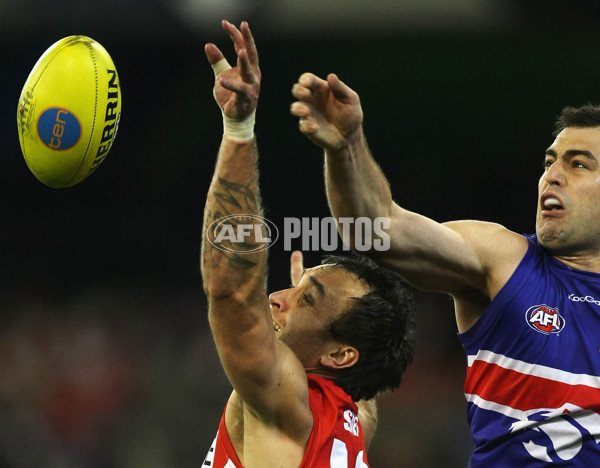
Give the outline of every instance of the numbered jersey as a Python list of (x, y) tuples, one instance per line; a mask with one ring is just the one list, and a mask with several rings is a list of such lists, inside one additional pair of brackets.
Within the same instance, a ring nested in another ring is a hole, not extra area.
[[(362, 429), (358, 417), (358, 408), (349, 396), (337, 385), (333, 381), (316, 376), (308, 375), (309, 393), (309, 400), (314, 419), (313, 428), (303, 460), (299, 468), (369, 468), (365, 449)], [(244, 468), (236, 455), (228, 436), (223, 413), (217, 434), (203, 465), (204, 468)]]
[(522, 467), (550, 467), (589, 468), (600, 464), (600, 274), (571, 269), (545, 252), (534, 235), (528, 237), (529, 247), (519, 266), (473, 327), (459, 336), (467, 354), (468, 367), (464, 390), (468, 403), (468, 417), (475, 446), (469, 468)]

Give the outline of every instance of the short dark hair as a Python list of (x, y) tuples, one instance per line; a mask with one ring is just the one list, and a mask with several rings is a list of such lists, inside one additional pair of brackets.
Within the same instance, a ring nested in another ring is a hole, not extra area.
[(596, 127), (600, 126), (600, 106), (589, 103), (579, 107), (575, 107), (567, 106), (563, 108), (555, 123), (554, 136), (556, 136), (563, 130), (568, 127)]
[(404, 372), (413, 361), (416, 338), (416, 323), (413, 290), (398, 274), (379, 265), (372, 260), (360, 254), (350, 256), (339, 256), (331, 255), (324, 258), (322, 263), (340, 267), (355, 275), (369, 287), (370, 291), (362, 297), (352, 298), (352, 305), (330, 324), (329, 330), (333, 338), (341, 342), (355, 347), (359, 352), (359, 359), (355, 365), (341, 370), (336, 376), (335, 382), (356, 401), (363, 399), (371, 399), (381, 392), (394, 390), (400, 386)]

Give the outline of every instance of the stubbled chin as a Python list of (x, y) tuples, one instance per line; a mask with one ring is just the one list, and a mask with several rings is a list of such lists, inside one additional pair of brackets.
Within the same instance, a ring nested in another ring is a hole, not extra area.
[(536, 229), (536, 233), (539, 240), (541, 244), (545, 246), (551, 244), (556, 241), (560, 239), (560, 231), (558, 227), (550, 225), (547, 221), (537, 222)]

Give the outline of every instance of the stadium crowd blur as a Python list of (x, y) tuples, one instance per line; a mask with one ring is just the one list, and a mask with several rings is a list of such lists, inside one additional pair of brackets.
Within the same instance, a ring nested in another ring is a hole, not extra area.
[[(82, 468), (134, 467), (146, 468), (199, 466), (211, 443), (229, 385), (222, 372), (206, 322), (201, 298), (198, 294), (161, 292), (149, 295), (146, 289), (127, 291), (105, 287), (83, 290), (64, 302), (20, 299), (18, 304), (8, 305), (14, 316), (0, 334), (0, 467), (47, 467)], [(382, 421), (372, 450), (373, 466), (427, 466), (429, 462), (458, 467), (468, 453), (470, 443), (460, 427), (465, 425), (459, 391), (461, 383), (462, 361), (459, 353), (447, 353), (454, 343), (447, 333), (447, 329), (431, 330), (435, 349), (419, 347), (419, 359), (407, 376), (401, 392), (380, 399)], [(449, 306), (424, 296), (420, 302), (424, 314), (437, 313), (423, 309)], [(428, 454), (431, 440), (436, 440), (436, 453)], [(431, 400), (444, 402), (431, 407)]]

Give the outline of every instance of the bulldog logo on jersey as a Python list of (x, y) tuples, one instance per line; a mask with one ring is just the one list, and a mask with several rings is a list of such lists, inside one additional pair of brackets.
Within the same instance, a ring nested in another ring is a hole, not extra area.
[(550, 334), (557, 334), (561, 332), (565, 325), (565, 320), (559, 313), (558, 308), (551, 307), (547, 305), (543, 304), (530, 307), (527, 311), (525, 315), (526, 320), (529, 326), (538, 332), (549, 335)]

